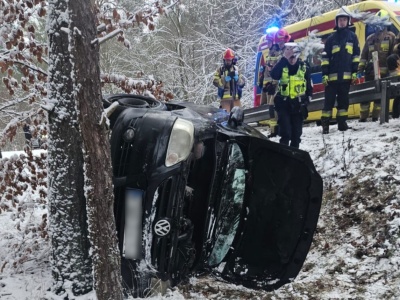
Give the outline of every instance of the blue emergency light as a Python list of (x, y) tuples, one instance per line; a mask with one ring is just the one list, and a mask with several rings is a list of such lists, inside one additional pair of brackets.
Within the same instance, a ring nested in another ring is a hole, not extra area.
[(267, 27), (266, 32), (267, 34), (272, 32), (276, 32), (280, 29), (278, 28), (280, 27), (272, 26), (268, 28)]

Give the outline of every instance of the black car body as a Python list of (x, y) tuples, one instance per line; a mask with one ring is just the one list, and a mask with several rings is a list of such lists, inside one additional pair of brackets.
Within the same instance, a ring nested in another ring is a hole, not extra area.
[(135, 296), (145, 297), (155, 279), (175, 285), (195, 272), (216, 272), (227, 281), (252, 288), (270, 290), (278, 288), (296, 277), (302, 266), (310, 247), (318, 219), (322, 198), (322, 181), (307, 152), (271, 142), (257, 130), (241, 122), (241, 110), (235, 109), (231, 115), (220, 109), (188, 103), (162, 103), (146, 97), (130, 95), (116, 95), (105, 98), (105, 108), (115, 111), (110, 115), (112, 158), (115, 192), (115, 214), (122, 261), (122, 276), (127, 289)]

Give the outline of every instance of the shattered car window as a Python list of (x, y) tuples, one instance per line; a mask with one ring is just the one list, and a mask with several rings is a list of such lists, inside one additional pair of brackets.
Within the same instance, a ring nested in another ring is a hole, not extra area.
[(240, 215), (244, 198), (245, 184), (245, 178), (244, 159), (240, 147), (236, 144), (230, 144), (229, 156), (224, 179), (221, 198), (221, 218), (220, 218), (217, 226), (218, 230), (216, 234), (216, 242), (208, 262), (211, 265), (215, 265), (220, 263), (228, 252), (234, 238), (239, 222)]

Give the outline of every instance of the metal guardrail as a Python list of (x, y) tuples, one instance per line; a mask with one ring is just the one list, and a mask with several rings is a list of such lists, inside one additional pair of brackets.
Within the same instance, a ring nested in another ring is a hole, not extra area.
[[(356, 104), (381, 99), (381, 110), (380, 123), (389, 122), (389, 103), (390, 99), (400, 96), (400, 76), (395, 76), (393, 77), (387, 77), (382, 79), (370, 81), (351, 86), (349, 94), (349, 104)], [(244, 110), (244, 123), (251, 123), (269, 119), (269, 109), (267, 105), (261, 106)], [(311, 112), (322, 110), (324, 103), (324, 92), (322, 92), (313, 94), (312, 100), (308, 106), (308, 111)]]

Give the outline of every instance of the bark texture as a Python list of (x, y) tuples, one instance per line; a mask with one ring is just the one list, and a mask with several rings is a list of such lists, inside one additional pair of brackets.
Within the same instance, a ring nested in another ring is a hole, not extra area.
[[(82, 260), (87, 263), (84, 270), (85, 289), (73, 289), (75, 295), (87, 290), (91, 283), (92, 268), (88, 269), (92, 262), (94, 280), (93, 285), (99, 300), (114, 300), (123, 299), (120, 270), (120, 257), (117, 242), (113, 210), (113, 190), (110, 147), (106, 128), (100, 124), (103, 108), (102, 109), (99, 61), (99, 46), (90, 44), (96, 37), (96, 25), (93, 1), (69, 0), (70, 1), (53, 1), (54, 8), (49, 19), (49, 26), (50, 50), (53, 64), (50, 81), (51, 87), (51, 99), (57, 99), (55, 109), (50, 115), (50, 134), (53, 140), (50, 155), (50, 162), (61, 153), (65, 154), (53, 163), (50, 187), (57, 186), (57, 190), (52, 188), (49, 190), (57, 192), (57, 198), (65, 199), (65, 213), (58, 213), (58, 204), (51, 200), (53, 226), (60, 229), (53, 239), (55, 267), (58, 279), (64, 286), (72, 274), (65, 267), (59, 268), (60, 251), (65, 257), (69, 257), (75, 250), (65, 252), (68, 247), (61, 228), (67, 226), (74, 227), (75, 231), (70, 237), (71, 243), (82, 248), (77, 250), (77, 255), (70, 262)], [(65, 162), (62, 167), (65, 171), (60, 173), (60, 161)], [(68, 191), (61, 189), (74, 183)], [(91, 243), (90, 256), (89, 251), (87, 235)], [(76, 268), (76, 274), (82, 273), (82, 269)], [(75, 218), (79, 220), (71, 223)], [(61, 220), (63, 215), (66, 220)], [(57, 29), (53, 27), (57, 23)], [(67, 113), (63, 114), (64, 109)]]
[(52, 244), (53, 274), (56, 282), (54, 291), (60, 295), (70, 289), (74, 295), (84, 294), (93, 289), (93, 281), (91, 259), (89, 253), (90, 245), (88, 237), (86, 203), (84, 192), (84, 182), (82, 140), (77, 119), (77, 111), (74, 96), (74, 59), (71, 54), (68, 29), (70, 25), (67, 14), (68, 8), (66, 1), (51, 1), (48, 23), (49, 49), (49, 96), (48, 105), (53, 108), (49, 113), (48, 168), (49, 222)]

